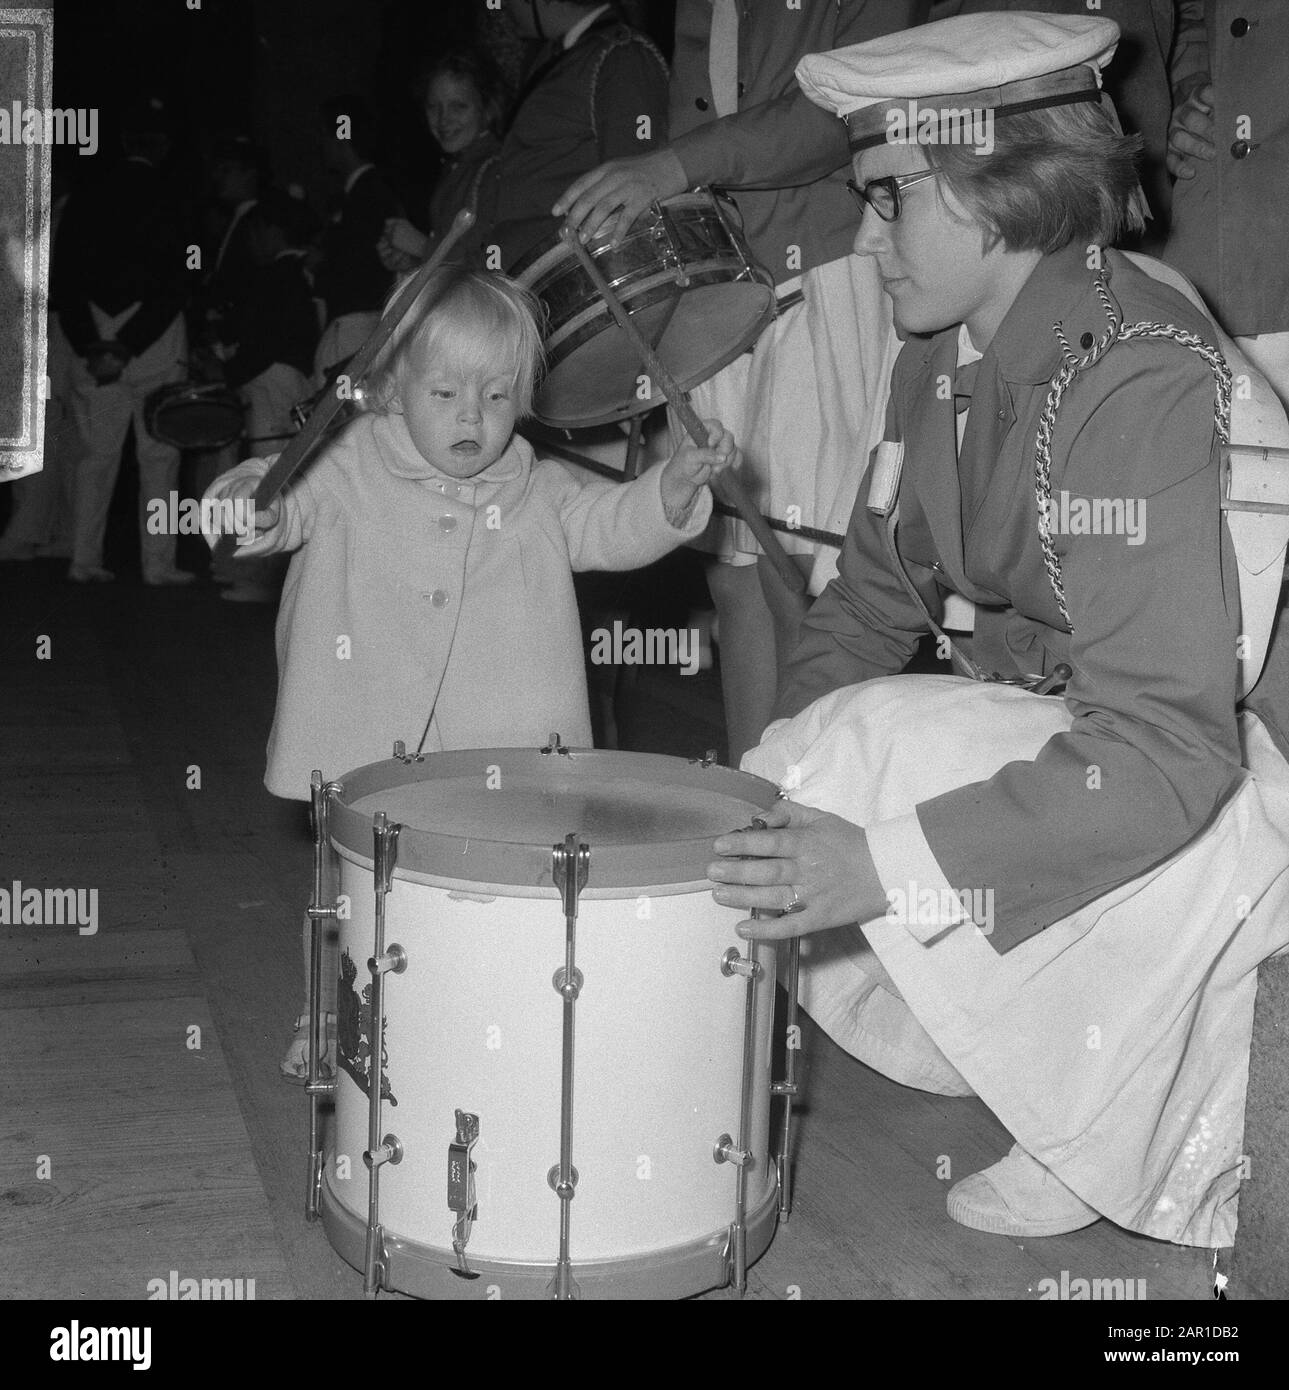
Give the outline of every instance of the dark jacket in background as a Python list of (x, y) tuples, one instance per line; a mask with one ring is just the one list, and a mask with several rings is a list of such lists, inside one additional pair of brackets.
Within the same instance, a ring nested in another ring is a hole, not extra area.
[(149, 348), (184, 308), (196, 273), (186, 269), (187, 246), (179, 204), (156, 167), (142, 158), (126, 158), (69, 198), (55, 249), (58, 302), (62, 326), (74, 350), (83, 357), (100, 337), (89, 308), (91, 302), (112, 316), (138, 301), (140, 308), (118, 332), (117, 340), (136, 355)]
[(381, 309), (394, 279), (377, 258), (376, 247), (388, 219), (404, 213), (400, 201), (376, 167), (364, 169), (344, 196), (336, 219), (329, 223), (322, 237), (323, 264), (317, 274), (315, 293), (325, 301), (329, 321), (343, 314)]
[(242, 386), (278, 361), (310, 374), (319, 333), (312, 289), (303, 269), (303, 253), (288, 252), (254, 272), (247, 297), (229, 319), (225, 336), (237, 344), (236, 354), (224, 364), (226, 379), (234, 386)]

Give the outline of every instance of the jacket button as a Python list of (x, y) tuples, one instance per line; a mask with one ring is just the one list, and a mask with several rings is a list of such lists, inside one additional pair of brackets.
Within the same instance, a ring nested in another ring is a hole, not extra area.
[(441, 609), (447, 605), (448, 599), (448, 594), (444, 591), (439, 589), (434, 591), (430, 596), (432, 605), (436, 608)]
[(1244, 18), (1237, 18), (1231, 22), (1230, 29), (1230, 33), (1237, 38), (1242, 38), (1247, 34), (1251, 26), (1249, 21)]
[(438, 519), (439, 528), (445, 533), (451, 533), (457, 528), (457, 520), (455, 516), (449, 514), (445, 514)]
[(1084, 350), (1088, 350), (1092, 348), (1094, 342), (1094, 338), (1092, 332), (1085, 332), (1080, 339), (1080, 345)]
[(1235, 159), (1242, 159), (1248, 156), (1252, 148), (1251, 142), (1244, 140), (1238, 140), (1231, 145), (1230, 152)]
[(698, 110), (704, 112), (708, 110), (709, 104), (707, 99), (701, 96), (696, 99), (695, 104)]

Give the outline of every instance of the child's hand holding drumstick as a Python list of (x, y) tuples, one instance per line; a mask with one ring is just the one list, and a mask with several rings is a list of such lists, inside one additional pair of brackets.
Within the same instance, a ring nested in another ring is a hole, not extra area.
[(699, 490), (713, 478), (738, 462), (738, 452), (733, 436), (717, 419), (703, 419), (709, 435), (707, 447), (701, 447), (688, 440), (681, 444), (664, 468), (660, 483), (661, 497), (668, 523), (681, 530), (686, 524)]

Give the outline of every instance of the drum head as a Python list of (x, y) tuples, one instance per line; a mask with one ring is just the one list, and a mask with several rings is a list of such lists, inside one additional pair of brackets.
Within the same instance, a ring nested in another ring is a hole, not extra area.
[(768, 781), (716, 765), (656, 755), (590, 750), (545, 754), (533, 749), (488, 749), (430, 755), (420, 762), (392, 759), (345, 775), (330, 820), (332, 839), (361, 863), (371, 863), (373, 815), (381, 810), (400, 825), (396, 871), (484, 884), (532, 887), (552, 886), (552, 848), (571, 832), (591, 847), (591, 891), (687, 883), (705, 879), (714, 837), (746, 825), (778, 797), (778, 788)]
[[(678, 295), (670, 286), (662, 301), (642, 308), (631, 306), (631, 317), (648, 341), (655, 342), (659, 358), (683, 390), (692, 390), (752, 346), (774, 315), (774, 294), (768, 286), (754, 281), (725, 281), (692, 285)], [(611, 321), (597, 325), (598, 330), (551, 367), (535, 399), (535, 415), (545, 423), (566, 429), (620, 421), (649, 410), (665, 400), (656, 383), (648, 382), (648, 394), (642, 394), (642, 379), (646, 374), (639, 355), (620, 327)]]

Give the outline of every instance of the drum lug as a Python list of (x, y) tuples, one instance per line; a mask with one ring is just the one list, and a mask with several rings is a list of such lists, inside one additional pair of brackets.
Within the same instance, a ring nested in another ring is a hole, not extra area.
[(389, 973), (401, 974), (405, 972), (408, 963), (406, 951), (398, 944), (392, 944), (379, 958), (373, 957), (367, 961), (369, 972), (374, 975)]
[(402, 1161), (404, 1154), (404, 1146), (397, 1136), (388, 1133), (383, 1139), (381, 1144), (374, 1149), (364, 1150), (362, 1157), (365, 1165), (372, 1170), (386, 1163), (396, 1166)]
[(563, 998), (574, 1001), (578, 998), (584, 984), (584, 978), (580, 969), (574, 969), (572, 973), (572, 984), (568, 983), (568, 975), (565, 967), (561, 966), (554, 973), (552, 980), (553, 987)]
[(335, 1093), (336, 1079), (323, 1079), (320, 1068), (323, 1053), (321, 991), (323, 923), (339, 918), (338, 902), (326, 902), (329, 855), (329, 819), (332, 800), (343, 788), (340, 782), (324, 782), (320, 770), (313, 770), (310, 784), (310, 810), (314, 841), (314, 869), (312, 898), (307, 909), (310, 933), (309, 1006), (309, 1059), (305, 1090), (309, 1104), (308, 1127), (308, 1177), (306, 1193), (306, 1221), (317, 1220), (323, 1160), (321, 1137), (320, 1099)]
[(678, 289), (687, 289), (691, 278), (684, 272), (684, 264), (674, 222), (669, 212), (657, 199), (651, 206), (652, 222), (649, 235), (659, 252), (662, 266), (665, 270), (675, 272), (675, 284)]
[(544, 757), (554, 754), (566, 757), (570, 755), (571, 750), (561, 743), (559, 732), (552, 731), (549, 737), (548, 744), (539, 750)]
[(419, 752), (409, 755), (406, 751), (406, 746), (404, 740), (396, 740), (393, 745), (392, 759), (408, 764), (424, 762), (425, 755)]
[(717, 753), (715, 749), (709, 749), (704, 752), (701, 758), (691, 758), (688, 760), (690, 764), (696, 764), (705, 769), (718, 764)]
[(470, 1269), (465, 1252), (478, 1211), (474, 1176), (477, 1166), (471, 1157), (480, 1132), (480, 1121), (477, 1115), (455, 1109), (456, 1134), (449, 1145), (447, 1202), (449, 1211), (458, 1214), (453, 1226), (452, 1244), (457, 1263), (454, 1272), (467, 1279), (477, 1279), (480, 1274)]
[(764, 972), (762, 966), (753, 959), (743, 957), (737, 947), (731, 947), (723, 955), (720, 966), (722, 975), (728, 977), (738, 975), (753, 981), (759, 980)]
[(748, 1150), (736, 1147), (731, 1135), (725, 1133), (718, 1138), (713, 1146), (713, 1152), (714, 1162), (718, 1164), (730, 1163), (737, 1167), (741, 1168), (751, 1163), (753, 1156)]

